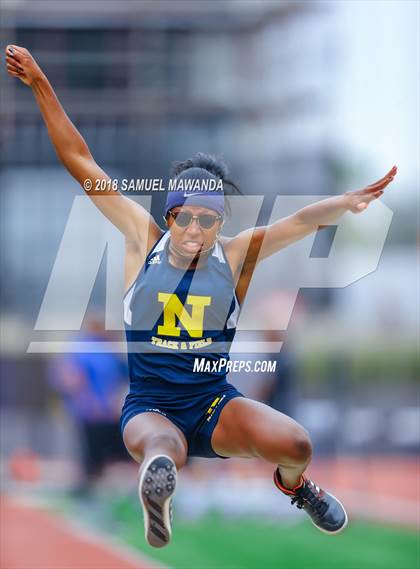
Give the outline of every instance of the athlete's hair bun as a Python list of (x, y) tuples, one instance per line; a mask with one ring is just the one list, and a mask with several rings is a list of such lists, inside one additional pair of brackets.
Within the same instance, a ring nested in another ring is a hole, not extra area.
[(227, 193), (225, 184), (227, 184), (233, 188), (236, 192), (241, 193), (236, 184), (227, 179), (228, 171), (227, 165), (222, 158), (199, 152), (191, 158), (184, 161), (179, 161), (173, 162), (170, 173), (171, 177), (175, 177), (187, 170), (191, 168), (202, 168), (218, 178), (223, 180), (225, 189), (225, 194)]
[(216, 158), (215, 156), (199, 152), (191, 158), (180, 162), (176, 162), (172, 163), (171, 176), (177, 176), (184, 171), (193, 168), (202, 168), (217, 177), (224, 180), (228, 173), (228, 168), (225, 162), (220, 158)]

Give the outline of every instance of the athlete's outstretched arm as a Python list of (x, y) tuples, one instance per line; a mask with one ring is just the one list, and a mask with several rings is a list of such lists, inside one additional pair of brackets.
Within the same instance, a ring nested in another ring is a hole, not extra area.
[(95, 192), (96, 180), (110, 180), (109, 176), (98, 166), (91, 154), (85, 141), (66, 114), (45, 74), (27, 49), (14, 45), (9, 45), (5, 48), (8, 74), (19, 79), (31, 88), (48, 130), (49, 136), (62, 163), (69, 172), (80, 184), (85, 189), (86, 179), (91, 186), (91, 191), (86, 192), (100, 210), (125, 236), (129, 242), (146, 242), (150, 231), (159, 231), (158, 227), (148, 212), (138, 204), (114, 190)]
[(382, 196), (385, 188), (394, 178), (398, 167), (394, 166), (382, 179), (360, 190), (347, 192), (342, 195), (328, 198), (307, 206), (299, 210), (294, 214), (280, 220), (268, 226), (247, 230), (239, 234), (230, 241), (229, 246), (240, 249), (242, 245), (248, 249), (245, 264), (253, 264), (273, 254), (288, 245), (299, 240), (325, 226), (333, 224), (345, 213), (349, 211), (356, 214), (365, 210), (372, 201)]

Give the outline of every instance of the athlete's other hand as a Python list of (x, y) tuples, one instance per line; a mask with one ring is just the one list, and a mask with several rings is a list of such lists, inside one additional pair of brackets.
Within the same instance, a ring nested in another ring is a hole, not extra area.
[(397, 172), (397, 166), (393, 166), (393, 168), (382, 178), (376, 182), (360, 190), (346, 192), (345, 195), (346, 203), (349, 210), (354, 213), (359, 213), (365, 210), (372, 201), (382, 196), (384, 192), (385, 187), (392, 182)]
[(9, 45), (5, 48), (7, 68), (8, 74), (18, 78), (25, 84), (29, 86), (33, 85), (34, 82), (43, 77), (43, 73), (42, 71), (28, 50), (25, 48), (14, 45)]

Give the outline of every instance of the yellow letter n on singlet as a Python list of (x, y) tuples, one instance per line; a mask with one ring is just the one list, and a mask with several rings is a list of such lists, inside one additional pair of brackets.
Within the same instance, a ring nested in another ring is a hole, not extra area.
[(160, 292), (158, 294), (158, 301), (164, 303), (163, 314), (163, 325), (159, 325), (157, 333), (161, 335), (174, 336), (180, 336), (181, 328), (176, 325), (176, 317), (178, 317), (179, 321), (192, 338), (200, 338), (203, 336), (204, 316), (204, 309), (211, 304), (211, 296), (206, 296), (188, 295), (185, 303), (192, 306), (191, 316), (187, 311), (176, 294), (172, 294)]

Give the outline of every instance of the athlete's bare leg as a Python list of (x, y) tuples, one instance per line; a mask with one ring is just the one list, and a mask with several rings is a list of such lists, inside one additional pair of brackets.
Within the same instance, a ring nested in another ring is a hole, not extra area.
[(338, 534), (347, 526), (348, 518), (344, 507), (336, 497), (321, 488), (306, 476), (302, 476), (311, 459), (312, 447), (307, 431), (294, 420), (264, 404), (249, 399), (237, 397), (228, 402), (221, 412), (218, 422), (212, 436), (212, 446), (217, 453), (223, 456), (260, 457), (278, 466), (274, 474), (274, 482), (279, 489), (291, 498), (291, 503), (304, 510), (310, 517), (315, 526), (322, 531), (329, 534)]
[(147, 412), (134, 416), (127, 424), (124, 430), (123, 437), (127, 450), (136, 461), (140, 463), (138, 491), (141, 504), (143, 509), (145, 536), (148, 543), (155, 547), (162, 547), (167, 545), (171, 540), (172, 506), (172, 500), (177, 484), (177, 470), (186, 464), (188, 447), (185, 437), (178, 427), (165, 417), (155, 412)]
[(147, 462), (152, 457), (158, 455), (166, 455), (172, 458), (178, 469), (182, 468), (186, 464), (188, 446), (184, 435), (177, 426), (172, 423), (169, 419), (157, 413), (151, 412), (147, 412), (135, 416), (129, 420), (124, 430), (123, 437), (124, 443), (131, 456), (139, 463)]
[(311, 460), (312, 452), (312, 446), (308, 433), (304, 428), (291, 418), (262, 403), (246, 398), (238, 397), (228, 402), (221, 412), (217, 425), (213, 433), (211, 443), (215, 452), (223, 456), (252, 457), (260, 457), (278, 466), (285, 488), (293, 488), (299, 484), (302, 475)]

